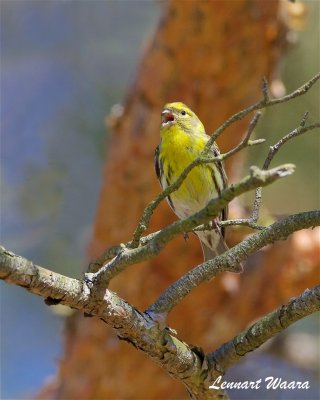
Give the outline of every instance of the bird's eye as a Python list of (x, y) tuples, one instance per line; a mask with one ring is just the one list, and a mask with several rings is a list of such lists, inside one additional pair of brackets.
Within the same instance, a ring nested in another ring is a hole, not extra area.
[(182, 110), (181, 113), (181, 115), (186, 115), (186, 111), (184, 110)]

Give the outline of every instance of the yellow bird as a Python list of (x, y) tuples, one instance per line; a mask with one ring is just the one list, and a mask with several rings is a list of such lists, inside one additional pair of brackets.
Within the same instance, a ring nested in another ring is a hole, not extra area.
[[(155, 152), (155, 170), (163, 190), (168, 186), (176, 181), (182, 172), (203, 150), (209, 138), (202, 123), (195, 113), (184, 104), (180, 102), (173, 102), (165, 105), (161, 115), (162, 119), (160, 132), (161, 140)], [(167, 198), (170, 207), (180, 219), (184, 219), (205, 207), (211, 199), (219, 196), (221, 192), (227, 185), (227, 180), (222, 162), (196, 166), (188, 175), (180, 187)], [(209, 260), (222, 253), (228, 249), (224, 239), (225, 233), (224, 229), (219, 227), (219, 219), (226, 220), (228, 211), (226, 207), (213, 223), (213, 229), (196, 233), (201, 243), (205, 261)], [(215, 156), (220, 154), (218, 147), (214, 142), (211, 150)]]

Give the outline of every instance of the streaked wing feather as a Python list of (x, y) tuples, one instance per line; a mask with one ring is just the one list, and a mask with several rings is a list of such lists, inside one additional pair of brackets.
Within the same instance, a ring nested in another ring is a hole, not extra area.
[(155, 150), (154, 158), (154, 162), (155, 170), (157, 177), (161, 184), (161, 179), (163, 171), (163, 170), (159, 155), (160, 151), (160, 146), (158, 145)]
[[(224, 187), (225, 189), (227, 186), (227, 176), (225, 172), (223, 162), (218, 162), (217, 164), (216, 162), (217, 168), (218, 168), (222, 178)], [(220, 155), (220, 152), (218, 146), (214, 143), (211, 148), (212, 151), (214, 156), (216, 157)]]
[[(154, 161), (154, 163), (156, 174), (162, 188), (164, 189), (163, 180), (162, 182), (163, 172), (163, 167), (160, 156), (160, 145), (158, 145), (155, 150)], [(167, 196), (167, 201), (169, 205), (175, 213), (175, 208), (173, 204), (172, 200), (170, 196)], [(167, 186), (171, 185), (170, 184), (170, 183), (167, 176), (166, 181)]]
[[(223, 182), (223, 188), (225, 189), (228, 185), (226, 171), (225, 173), (223, 162), (217, 162), (216, 165), (218, 169)], [(214, 143), (211, 148), (212, 152), (214, 156), (219, 156), (220, 152), (218, 146)], [(227, 220), (228, 216), (228, 206), (227, 206), (222, 210), (221, 215), (221, 220)], [(226, 234), (226, 230), (222, 226), (221, 231), (222, 235), (225, 239)]]

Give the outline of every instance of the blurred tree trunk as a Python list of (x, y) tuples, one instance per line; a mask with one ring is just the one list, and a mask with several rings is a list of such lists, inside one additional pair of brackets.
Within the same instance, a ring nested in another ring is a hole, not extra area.
[[(109, 144), (103, 184), (90, 249), (90, 257), (96, 257), (108, 246), (129, 240), (143, 208), (160, 190), (153, 168), (153, 151), (159, 141), (160, 111), (166, 102), (183, 101), (197, 113), (210, 133), (229, 116), (255, 101), (261, 96), (260, 87), (262, 76), (273, 79), (284, 45), (285, 28), (279, 17), (279, 5), (277, 0), (197, 1), (184, 1), (172, 0), (164, 3), (161, 19), (143, 54), (136, 78), (125, 101), (122, 113), (113, 112), (108, 119), (112, 132)], [(251, 258), (243, 275), (226, 274), (194, 291), (170, 316), (169, 322), (182, 339), (208, 350), (237, 333), (252, 319), (268, 311), (298, 292), (307, 285), (313, 285), (317, 256), (314, 247), (298, 247), (294, 238)], [(174, 381), (142, 354), (126, 343), (119, 341), (112, 330), (98, 320), (75, 314), (67, 323), (65, 352), (60, 362), (59, 373), (54, 382), (43, 389), (39, 398), (79, 399), (154, 399), (187, 398), (182, 385)], [(152, 302), (172, 282), (202, 260), (198, 241), (191, 237), (186, 243), (182, 237), (169, 245), (156, 259), (131, 268), (115, 279), (111, 286), (119, 295), (142, 310)], [(225, 132), (219, 141), (222, 150), (229, 149), (239, 141), (246, 128), (247, 121), (242, 121)], [(174, 217), (167, 204), (162, 204), (153, 217), (151, 230), (156, 230), (172, 221)], [(231, 159), (227, 166), (230, 180), (234, 180), (241, 171), (241, 155)], [(306, 263), (297, 270), (295, 260), (303, 255)], [(272, 282), (264, 293), (266, 282)], [(285, 286), (282, 278), (285, 274)]]

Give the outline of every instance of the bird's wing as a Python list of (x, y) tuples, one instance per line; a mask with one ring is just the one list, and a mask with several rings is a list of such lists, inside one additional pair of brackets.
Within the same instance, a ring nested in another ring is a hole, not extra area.
[[(167, 178), (166, 180), (166, 184), (163, 184), (163, 179), (162, 181), (163, 173), (163, 166), (160, 157), (160, 145), (158, 145), (155, 150), (154, 158), (154, 162), (155, 170), (157, 177), (163, 190), (165, 189), (166, 185), (168, 186), (171, 184), (170, 183)], [(172, 201), (171, 197), (168, 195), (166, 198), (169, 205), (175, 213), (175, 208)]]
[[(228, 186), (227, 177), (226, 173), (225, 172), (223, 162), (217, 162), (216, 165), (221, 175), (223, 183), (223, 187), (224, 189)], [(214, 143), (211, 148), (212, 151), (214, 156), (216, 157), (220, 155), (220, 152), (218, 146)]]
[[(216, 165), (222, 178), (223, 184), (223, 189), (224, 189), (228, 186), (227, 177), (224, 167), (223, 162), (217, 162)], [(211, 148), (213, 155), (216, 157), (220, 155), (220, 152), (218, 146), (214, 143)], [(227, 220), (228, 216), (228, 206), (227, 206), (222, 210), (221, 215), (221, 220)], [(226, 234), (225, 228), (222, 227), (221, 231), (224, 238)]]
[(161, 163), (159, 155), (160, 151), (160, 145), (158, 145), (155, 150), (154, 158), (154, 162), (155, 170), (157, 177), (161, 184), (161, 179), (163, 172), (162, 163)]

